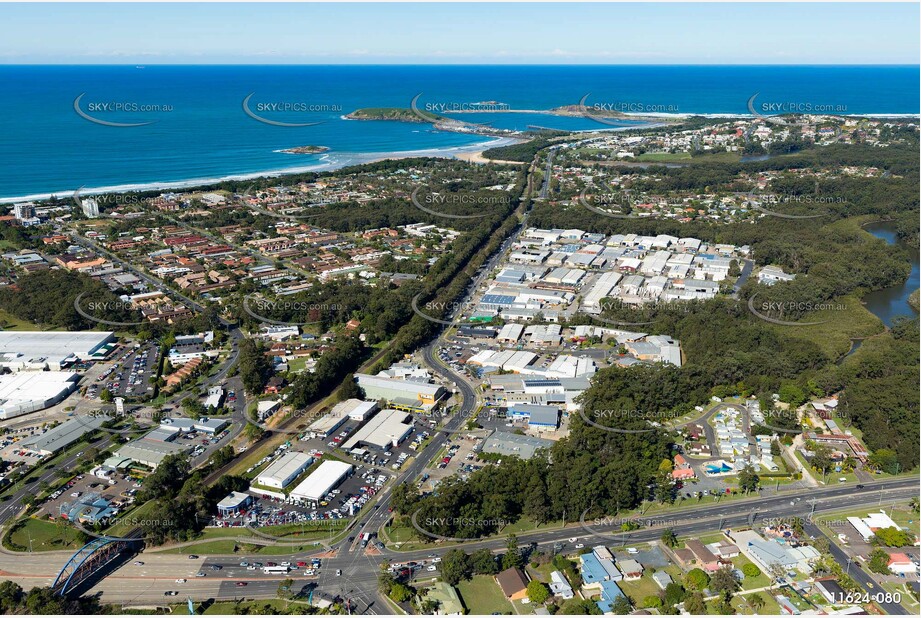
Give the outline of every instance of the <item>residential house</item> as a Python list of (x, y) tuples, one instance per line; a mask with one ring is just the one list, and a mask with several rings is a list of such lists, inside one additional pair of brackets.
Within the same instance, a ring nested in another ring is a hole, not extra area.
[(694, 558), (694, 562), (702, 569), (709, 572), (713, 572), (719, 569), (722, 565), (719, 559), (700, 541), (696, 539), (691, 539), (686, 542), (686, 549), (690, 551)]
[(671, 577), (667, 572), (663, 571), (656, 571), (652, 574), (652, 578), (659, 588), (663, 590), (667, 587), (667, 585), (673, 581)]
[(629, 581), (640, 579), (643, 573), (643, 566), (635, 560), (631, 559), (625, 559), (623, 560), (618, 560), (617, 564), (624, 578), (624, 580)]
[(551, 576), (550, 589), (553, 594), (563, 599), (571, 599), (575, 596), (572, 588), (565, 576), (559, 571), (552, 571)]
[(675, 480), (688, 480), (696, 477), (696, 474), (686, 459), (682, 455), (677, 454), (674, 459), (674, 469), (672, 472), (672, 478)]
[(506, 598), (512, 601), (523, 599), (527, 597), (527, 590), (528, 578), (522, 570), (517, 568), (509, 568), (495, 576), (496, 581)]

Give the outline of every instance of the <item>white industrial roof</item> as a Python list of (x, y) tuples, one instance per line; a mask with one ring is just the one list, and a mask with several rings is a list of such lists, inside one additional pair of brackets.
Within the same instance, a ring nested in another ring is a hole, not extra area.
[(68, 391), (74, 388), (74, 384), (79, 378), (78, 373), (68, 372), (46, 371), (34, 371), (0, 375), (0, 418), (10, 418), (19, 414), (41, 409), (57, 401)]
[(409, 415), (403, 411), (388, 409), (380, 412), (343, 444), (343, 449), (348, 450), (356, 446), (360, 443), (370, 444), (384, 449), (395, 440), (405, 436), (410, 426), (405, 420)]
[(344, 476), (351, 472), (353, 465), (338, 461), (326, 460), (291, 492), (292, 497), (309, 500), (318, 501), (340, 482)]
[(51, 365), (55, 365), (72, 356), (82, 359), (88, 358), (103, 345), (114, 338), (114, 333), (109, 331), (0, 331), (0, 355), (17, 356), (27, 359), (38, 358), (46, 358)]
[(341, 418), (347, 416), (355, 420), (364, 420), (376, 409), (378, 405), (376, 401), (366, 401), (354, 399), (348, 399), (337, 404), (332, 408), (331, 415), (336, 418)]
[(310, 455), (306, 453), (289, 451), (284, 454), (273, 462), (262, 472), (258, 475), (257, 482), (262, 485), (272, 486), (271, 480), (279, 485), (283, 485), (286, 481), (291, 480), (292, 475), (298, 474), (313, 462), (314, 458)]

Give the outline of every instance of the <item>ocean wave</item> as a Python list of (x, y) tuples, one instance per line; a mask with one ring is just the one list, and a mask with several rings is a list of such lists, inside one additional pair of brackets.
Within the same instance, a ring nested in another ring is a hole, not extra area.
[(186, 189), (216, 184), (227, 181), (250, 180), (263, 177), (276, 178), (281, 176), (316, 171), (330, 171), (346, 167), (384, 160), (421, 157), (436, 157), (449, 158), (456, 154), (467, 152), (477, 152), (490, 148), (522, 142), (520, 139), (500, 137), (473, 144), (452, 147), (399, 151), (354, 153), (340, 152), (331, 157), (329, 153), (320, 158), (323, 163), (211, 177), (205, 177), (171, 181), (157, 181), (95, 187), (77, 187), (42, 193), (9, 197), (0, 197), (0, 205), (24, 201), (44, 200), (52, 197), (65, 198), (74, 194), (78, 189), (83, 196), (100, 194), (181, 189)]

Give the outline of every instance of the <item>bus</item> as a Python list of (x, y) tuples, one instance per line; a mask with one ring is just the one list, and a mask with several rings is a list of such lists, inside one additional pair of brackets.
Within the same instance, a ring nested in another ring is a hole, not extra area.
[(285, 566), (264, 566), (263, 569), (264, 574), (287, 574), (289, 571), (289, 567)]

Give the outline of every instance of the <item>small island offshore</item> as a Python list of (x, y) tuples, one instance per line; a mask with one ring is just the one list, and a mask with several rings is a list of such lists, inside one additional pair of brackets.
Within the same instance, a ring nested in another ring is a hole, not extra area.
[(280, 152), (287, 154), (315, 154), (327, 152), (330, 148), (323, 146), (308, 145), (306, 146), (294, 147), (280, 150)]

